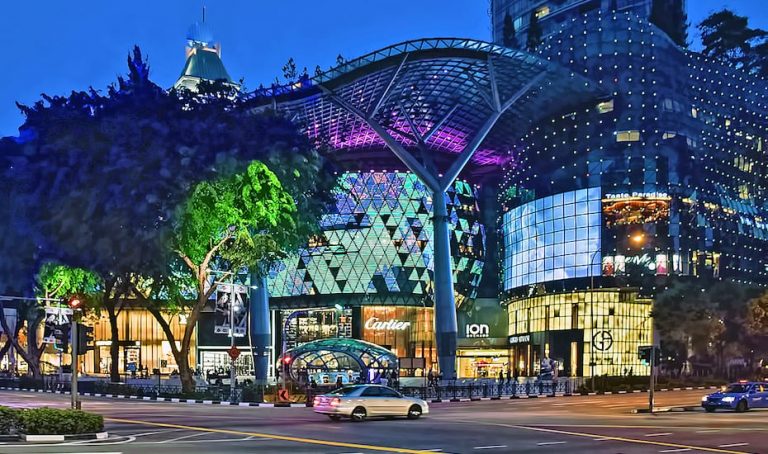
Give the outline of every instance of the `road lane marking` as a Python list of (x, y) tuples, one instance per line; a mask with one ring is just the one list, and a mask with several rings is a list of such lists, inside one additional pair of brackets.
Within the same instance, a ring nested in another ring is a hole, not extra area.
[(668, 436), (673, 434), (671, 433), (666, 432), (662, 433), (656, 433), (644, 434), (645, 437), (651, 437)]
[(165, 444), (178, 441), (201, 436), (207, 435), (207, 433), (202, 432), (204, 433), (197, 432), (199, 433), (194, 433), (190, 435), (183, 436), (171, 439), (160, 441), (156, 443), (162, 444)]
[(696, 431), (696, 433), (702, 433), (700, 434), (709, 433), (716, 433), (721, 431), (719, 430), (715, 429), (717, 430), (704, 430)]
[(299, 443), (346, 448), (352, 448), (373, 451), (393, 452), (404, 454), (422, 454), (426, 452), (435, 452), (435, 450), (421, 450), (373, 445), (333, 441), (281, 435), (249, 432), (243, 431), (190, 426), (139, 420), (131, 420), (115, 418), (104, 418), (105, 421), (121, 423), (180, 429), (204, 432), (237, 435), (252, 436), (262, 438)]
[(724, 448), (729, 447), (730, 447), (748, 446), (749, 444), (750, 443), (741, 442), (743, 443), (736, 443), (719, 445), (718, 447)]
[(496, 449), (505, 448), (508, 446), (506, 445), (492, 445), (488, 446), (479, 446), (472, 448), (476, 450), (491, 449)]
[(711, 452), (725, 454), (749, 454), (748, 452), (698, 446), (686, 445), (666, 442), (647, 440), (629, 438), (614, 436), (602, 436), (592, 433), (577, 432), (558, 430), (541, 427), (527, 426), (496, 423), (485, 423), (476, 421), (462, 420), (461, 422), (512, 428), (535, 431), (568, 435), (582, 437), (597, 438), (599, 437), (608, 440), (619, 441), (627, 443), (683, 449), (691, 449), (706, 452)]
[(685, 448), (681, 448), (683, 449), (676, 449), (660, 450), (659, 452), (663, 453), (682, 452), (690, 451), (692, 449)]
[(554, 442), (541, 442), (536, 444), (539, 446), (544, 446), (555, 445), (564, 444), (567, 442), (563, 441), (556, 441)]

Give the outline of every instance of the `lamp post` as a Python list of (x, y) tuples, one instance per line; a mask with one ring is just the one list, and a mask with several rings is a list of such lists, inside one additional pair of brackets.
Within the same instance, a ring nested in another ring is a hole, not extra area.
[(590, 364), (589, 362), (592, 385), (592, 392), (595, 392), (596, 383), (595, 378), (595, 368), (596, 364), (595, 360), (594, 337), (595, 335), (594, 330), (595, 326), (594, 321), (594, 274), (591, 269), (598, 254), (601, 253), (601, 246), (592, 255), (589, 263), (590, 269), (590, 345)]

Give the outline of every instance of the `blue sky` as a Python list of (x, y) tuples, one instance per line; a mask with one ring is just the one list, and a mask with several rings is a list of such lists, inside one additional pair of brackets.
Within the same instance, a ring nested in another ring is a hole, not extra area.
[[(387, 1), (339, 0), (314, 1), (218, 0), (135, 0), (128, 2), (97, 0), (27, 0), (5, 2), (0, 11), (0, 33), (5, 36), (0, 67), (0, 136), (15, 135), (22, 120), (14, 102), (34, 103), (41, 93), (62, 94), (92, 86), (101, 90), (126, 71), (125, 58), (134, 44), (138, 44), (149, 58), (153, 80), (163, 86), (171, 86), (184, 64), (184, 36), (189, 25), (200, 18), (202, 6), (207, 3), (207, 20), (222, 45), (225, 65), (234, 79), (244, 78), (247, 86), (254, 88), (261, 83), (267, 84), (281, 73), (281, 66), (292, 56), (300, 67), (307, 66), (311, 72), (317, 63), (324, 68), (331, 66), (339, 52), (348, 59), (403, 40), (426, 37), (453, 36), (489, 40), (491, 35), (487, 0), (391, 0)], [(688, 0), (691, 23), (697, 23), (710, 12), (725, 6), (751, 17), (751, 26), (768, 29), (768, 14), (764, 0)]]

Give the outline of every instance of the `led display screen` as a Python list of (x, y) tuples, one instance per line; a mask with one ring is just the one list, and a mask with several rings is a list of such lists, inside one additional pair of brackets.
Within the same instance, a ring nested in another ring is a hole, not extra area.
[(595, 187), (548, 196), (522, 205), (505, 213), (503, 217), (504, 257), (504, 289), (508, 290), (522, 286), (556, 280), (600, 275), (601, 269), (600, 245), (601, 239), (601, 188)]
[[(431, 298), (433, 258), (432, 196), (430, 192), (414, 174), (397, 172), (347, 172), (340, 177), (340, 187), (335, 196), (336, 206), (335, 212), (322, 216), (321, 234), (310, 242), (309, 246), (283, 261), (273, 272), (269, 282), (271, 296), (276, 298), (304, 295), (376, 295), (397, 294), (401, 296), (413, 296), (418, 299)], [(475, 296), (481, 277), (485, 252), (485, 230), (479, 219), (479, 212), (473, 187), (466, 182), (456, 181), (447, 191), (456, 300), (457, 306)]]

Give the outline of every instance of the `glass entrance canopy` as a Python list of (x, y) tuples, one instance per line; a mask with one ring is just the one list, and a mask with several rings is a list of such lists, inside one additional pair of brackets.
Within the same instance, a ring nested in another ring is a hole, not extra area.
[(369, 371), (396, 371), (398, 367), (398, 360), (395, 354), (388, 350), (375, 344), (359, 340), (347, 338), (332, 338), (313, 341), (287, 351), (282, 359), (290, 364), (289, 371), (290, 378), (295, 381), (301, 381), (301, 376), (305, 373), (335, 373), (352, 371), (356, 375), (367, 377)]

